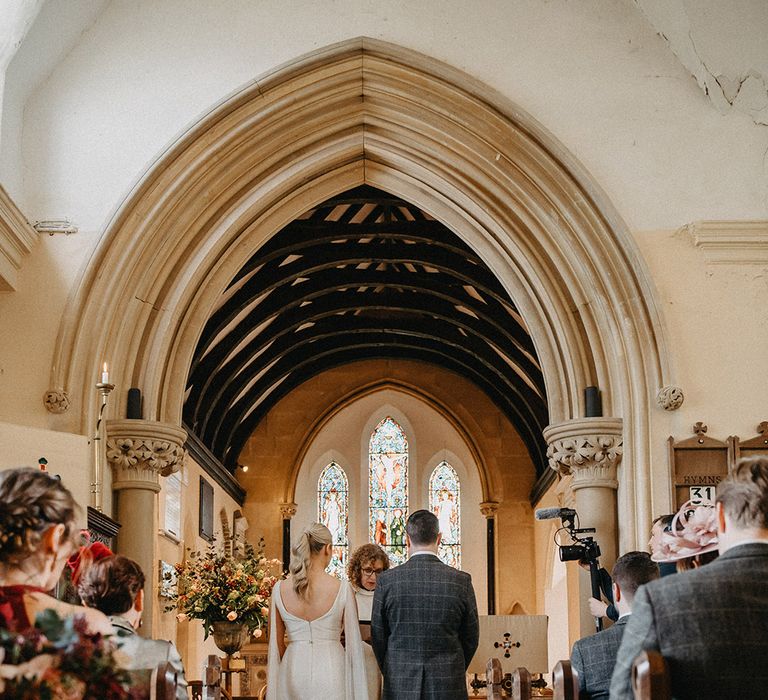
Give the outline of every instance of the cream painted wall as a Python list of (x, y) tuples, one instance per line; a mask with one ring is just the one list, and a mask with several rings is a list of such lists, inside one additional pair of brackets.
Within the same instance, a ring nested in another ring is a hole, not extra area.
[(37, 467), (39, 457), (48, 459), (47, 471), (54, 475), (60, 475), (63, 483), (69, 489), (80, 508), (79, 517), (80, 524), (84, 527), (87, 519), (86, 509), (89, 504), (90, 492), (92, 456), (88, 440), (85, 436), (39, 429), (7, 423), (0, 423), (0, 470), (24, 466)]
[(317, 519), (317, 480), (324, 467), (333, 460), (340, 464), (348, 475), (350, 490), (350, 515), (349, 522), (351, 551), (369, 541), (368, 522), (368, 445), (371, 434), (381, 420), (389, 415), (402, 426), (409, 442), (409, 511), (428, 507), (428, 481), (434, 467), (445, 458), (456, 470), (461, 481), (462, 569), (472, 576), (480, 611), (487, 610), (485, 533), (485, 519), (480, 512), (479, 504), (483, 500), (477, 466), (466, 444), (450, 423), (440, 414), (425, 403), (407, 394), (391, 390), (382, 390), (355, 401), (332, 417), (319, 432), (307, 450), (298, 475), (295, 500), (298, 505), (297, 512), (292, 521), (292, 538)]

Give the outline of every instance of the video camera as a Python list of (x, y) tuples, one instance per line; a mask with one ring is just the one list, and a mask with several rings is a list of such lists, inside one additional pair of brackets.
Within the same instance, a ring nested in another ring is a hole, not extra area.
[[(574, 509), (566, 508), (548, 508), (535, 510), (535, 519), (542, 520), (560, 518), (562, 522), (562, 526), (555, 535), (555, 543), (558, 548), (560, 560), (564, 562), (569, 561), (578, 561), (582, 564), (589, 566), (592, 594), (595, 599), (600, 600), (599, 566), (598, 560), (601, 554), (600, 547), (592, 536), (583, 536), (587, 533), (596, 533), (595, 528), (585, 528), (575, 527), (579, 517)], [(565, 530), (572, 540), (571, 544), (560, 544), (557, 540), (557, 534)], [(596, 618), (596, 627), (599, 632), (602, 628), (602, 622), (600, 618)]]

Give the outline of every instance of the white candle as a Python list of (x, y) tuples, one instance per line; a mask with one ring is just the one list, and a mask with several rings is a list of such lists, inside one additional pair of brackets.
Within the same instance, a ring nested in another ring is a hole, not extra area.
[(104, 384), (108, 384), (109, 382), (109, 376), (108, 371), (107, 364), (106, 361), (103, 365), (103, 370), (101, 374), (101, 383)]

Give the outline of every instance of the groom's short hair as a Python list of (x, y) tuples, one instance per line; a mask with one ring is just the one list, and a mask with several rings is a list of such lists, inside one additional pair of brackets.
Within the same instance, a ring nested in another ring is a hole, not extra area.
[(432, 544), (437, 540), (439, 532), (439, 522), (437, 517), (431, 512), (427, 510), (417, 510), (410, 515), (406, 524), (406, 531), (412, 544), (417, 545), (428, 545)]

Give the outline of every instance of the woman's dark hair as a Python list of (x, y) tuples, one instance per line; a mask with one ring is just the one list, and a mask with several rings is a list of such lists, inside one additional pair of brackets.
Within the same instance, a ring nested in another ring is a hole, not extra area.
[(362, 570), (365, 566), (373, 564), (375, 562), (381, 562), (383, 566), (383, 571), (389, 569), (390, 565), (389, 559), (385, 551), (378, 545), (369, 543), (361, 546), (354, 551), (347, 566), (347, 573), (350, 581), (357, 589), (362, 588)]
[(37, 550), (43, 535), (49, 527), (62, 523), (65, 527), (64, 536), (73, 540), (77, 532), (75, 527), (77, 507), (72, 495), (59, 478), (35, 468), (23, 467), (0, 471), (0, 563), (15, 565), (27, 558)]
[(131, 609), (139, 592), (144, 587), (145, 577), (140, 567), (135, 561), (120, 555), (113, 555), (92, 563), (81, 575), (78, 585), (78, 592), (83, 602), (88, 606), (99, 610), (107, 615), (117, 615), (125, 613)]

